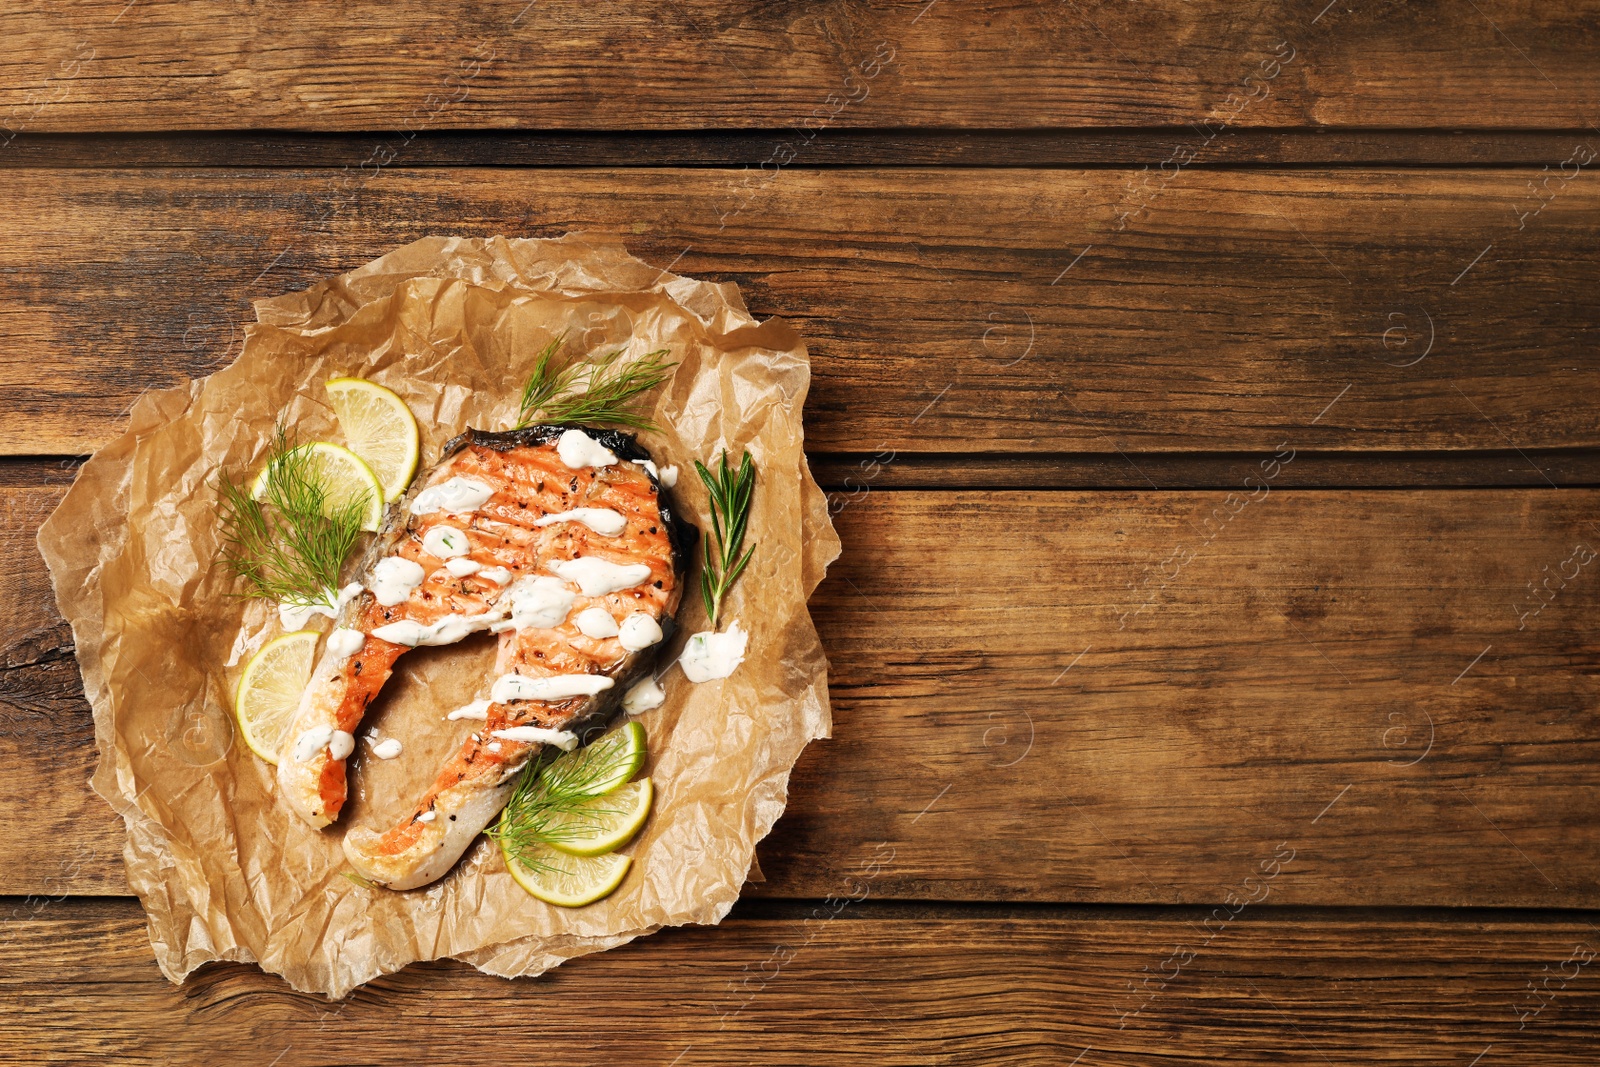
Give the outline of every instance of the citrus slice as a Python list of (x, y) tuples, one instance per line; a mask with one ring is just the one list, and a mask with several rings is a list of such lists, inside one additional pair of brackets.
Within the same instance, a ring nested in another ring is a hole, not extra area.
[(509, 855), (502, 844), (502, 854), (509, 872), (519, 885), (532, 896), (548, 903), (564, 907), (580, 907), (608, 896), (621, 884), (631, 865), (630, 857), (613, 853), (589, 857), (574, 856), (543, 845), (535, 845), (522, 855), (526, 863), (520, 863)]
[[(570, 761), (570, 766), (560, 768), (559, 776), (563, 782), (584, 782), (583, 794), (600, 797), (618, 790), (636, 774), (645, 760), (647, 745), (646, 732), (638, 721), (629, 721), (586, 747), (562, 758), (562, 762)], [(544, 775), (548, 780), (556, 769), (554, 765)]]
[[(294, 453), (309, 454), (311, 472), (325, 492), (324, 513), (329, 514), (352, 499), (362, 500), (364, 511), (361, 529), (369, 531), (377, 530), (383, 518), (385, 500), (383, 486), (370, 466), (352, 451), (341, 446), (327, 442), (316, 442), (295, 447)], [(266, 495), (269, 477), (274, 466), (270, 465), (259, 473), (252, 487), (252, 495), (258, 500)]]
[(574, 856), (591, 857), (613, 851), (630, 841), (649, 816), (653, 798), (652, 779), (645, 778), (627, 784), (605, 796), (598, 796), (562, 811), (552, 813), (542, 832), (546, 842), (556, 849)]
[(264, 761), (276, 765), (288, 727), (311, 673), (319, 635), (316, 631), (302, 630), (275, 638), (260, 649), (247, 663), (236, 690), (235, 709), (241, 731), (249, 748)]
[(410, 409), (398, 395), (383, 386), (359, 378), (338, 378), (326, 382), (328, 396), (349, 447), (369, 465), (383, 486), (385, 502), (393, 502), (404, 493), (417, 469), (420, 453), (418, 425)]

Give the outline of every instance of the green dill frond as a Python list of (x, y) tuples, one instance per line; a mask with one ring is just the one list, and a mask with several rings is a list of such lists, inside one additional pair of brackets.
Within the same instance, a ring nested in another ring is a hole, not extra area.
[(262, 499), (257, 499), (250, 488), (224, 474), (219, 484), (223, 545), (219, 561), (244, 582), (247, 591), (240, 595), (292, 604), (331, 603), (340, 570), (360, 534), (366, 503), (357, 497), (328, 510), (326, 490), (319, 480), (309, 447), (290, 445), (286, 428), (280, 425), (268, 454)]
[(537, 423), (605, 425), (620, 425), (639, 430), (658, 430), (654, 422), (631, 407), (637, 398), (664, 383), (677, 363), (665, 361), (668, 349), (655, 350), (631, 362), (619, 365), (622, 350), (613, 351), (592, 361), (572, 363), (559, 370), (553, 369), (553, 360), (564, 337), (563, 333), (540, 351), (533, 371), (522, 392), (518, 428)]
[(536, 857), (540, 846), (580, 840), (588, 836), (609, 817), (622, 813), (623, 808), (607, 805), (606, 796), (596, 796), (596, 787), (611, 780), (626, 766), (630, 757), (627, 748), (597, 743), (569, 753), (548, 749), (527, 765), (498, 821), (487, 832), (519, 863), (531, 869), (550, 869)]
[(570, 366), (559, 371), (553, 370), (551, 364), (566, 335), (564, 331), (548, 343), (538, 354), (533, 372), (523, 387), (519, 410), (519, 427), (527, 425), (534, 420), (532, 416), (543, 410), (555, 397), (571, 390), (578, 373), (577, 366)]

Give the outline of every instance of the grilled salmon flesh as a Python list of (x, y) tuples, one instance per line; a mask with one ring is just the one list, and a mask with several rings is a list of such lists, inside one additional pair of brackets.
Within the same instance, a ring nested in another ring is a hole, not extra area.
[(499, 434), (468, 430), (445, 446), (441, 460), (395, 506), (360, 568), (361, 591), (342, 608), (286, 737), (277, 775), (283, 802), (314, 828), (335, 822), (347, 797), (346, 765), (362, 715), (391, 675), (396, 660), (413, 646), (452, 644), (482, 629), (500, 633), (495, 677), (485, 680), (481, 700), (452, 714), (482, 723), (446, 763), (404, 819), (384, 833), (352, 828), (342, 843), (351, 864), (367, 879), (399, 890), (422, 886), (444, 875), (508, 800), (518, 771), (544, 746), (574, 747), (607, 725), (629, 684), (650, 669), (677, 607), (693, 528), (681, 524), (647, 454), (631, 435), (615, 431), (543, 425)]

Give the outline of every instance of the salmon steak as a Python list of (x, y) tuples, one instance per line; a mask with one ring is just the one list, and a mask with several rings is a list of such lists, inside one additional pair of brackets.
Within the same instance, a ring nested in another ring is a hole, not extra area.
[(448, 645), (485, 630), (499, 634), (496, 665), (477, 701), (448, 715), (481, 723), (420, 792), (408, 815), (383, 832), (357, 826), (346, 833), (342, 849), (363, 878), (394, 889), (422, 887), (444, 875), (508, 801), (522, 767), (551, 746), (569, 750), (604, 731), (630, 684), (648, 674), (673, 623), (695, 529), (680, 520), (652, 461), (633, 436), (613, 430), (543, 425), (507, 432), (468, 430), (445, 445), (439, 463), (415, 480), (357, 567), (359, 586), (352, 584), (285, 737), (277, 774), (281, 800), (313, 828), (335, 823), (348, 796), (347, 767), (361, 720), (403, 654), (414, 647)]

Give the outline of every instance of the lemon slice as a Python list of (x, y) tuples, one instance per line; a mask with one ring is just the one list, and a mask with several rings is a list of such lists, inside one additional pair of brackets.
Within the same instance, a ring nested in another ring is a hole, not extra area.
[(404, 493), (417, 469), (420, 451), (418, 426), (410, 409), (398, 395), (381, 385), (357, 378), (337, 378), (326, 383), (329, 400), (350, 448), (370, 466), (383, 486), (385, 501), (392, 502)]
[[(311, 472), (325, 491), (324, 512), (329, 513), (352, 499), (362, 499), (364, 508), (362, 530), (376, 531), (383, 518), (385, 507), (383, 486), (370, 466), (352, 451), (341, 446), (326, 442), (315, 442), (308, 445), (297, 446), (294, 452), (309, 452)], [(261, 471), (252, 487), (252, 496), (261, 500), (266, 494), (271, 465)]]
[(246, 665), (236, 692), (235, 711), (246, 743), (255, 755), (276, 766), (286, 732), (311, 673), (319, 635), (316, 631), (304, 630), (277, 637), (261, 648)]
[(511, 858), (502, 845), (502, 854), (509, 872), (519, 885), (532, 896), (548, 903), (564, 907), (579, 907), (606, 897), (622, 883), (631, 865), (630, 857), (613, 853), (590, 857), (574, 856), (543, 845), (536, 845), (524, 855), (526, 865)]
[(546, 842), (556, 849), (574, 856), (590, 857), (613, 851), (630, 841), (649, 816), (653, 798), (652, 781), (646, 778), (628, 784), (604, 796), (597, 796), (568, 810), (552, 814), (543, 831)]
[(634, 776), (643, 764), (647, 749), (647, 737), (643, 726), (636, 721), (630, 721), (606, 734), (588, 746), (563, 758), (572, 761), (573, 767), (561, 771), (564, 781), (582, 781), (593, 778), (581, 791), (591, 796), (600, 797), (618, 790)]

